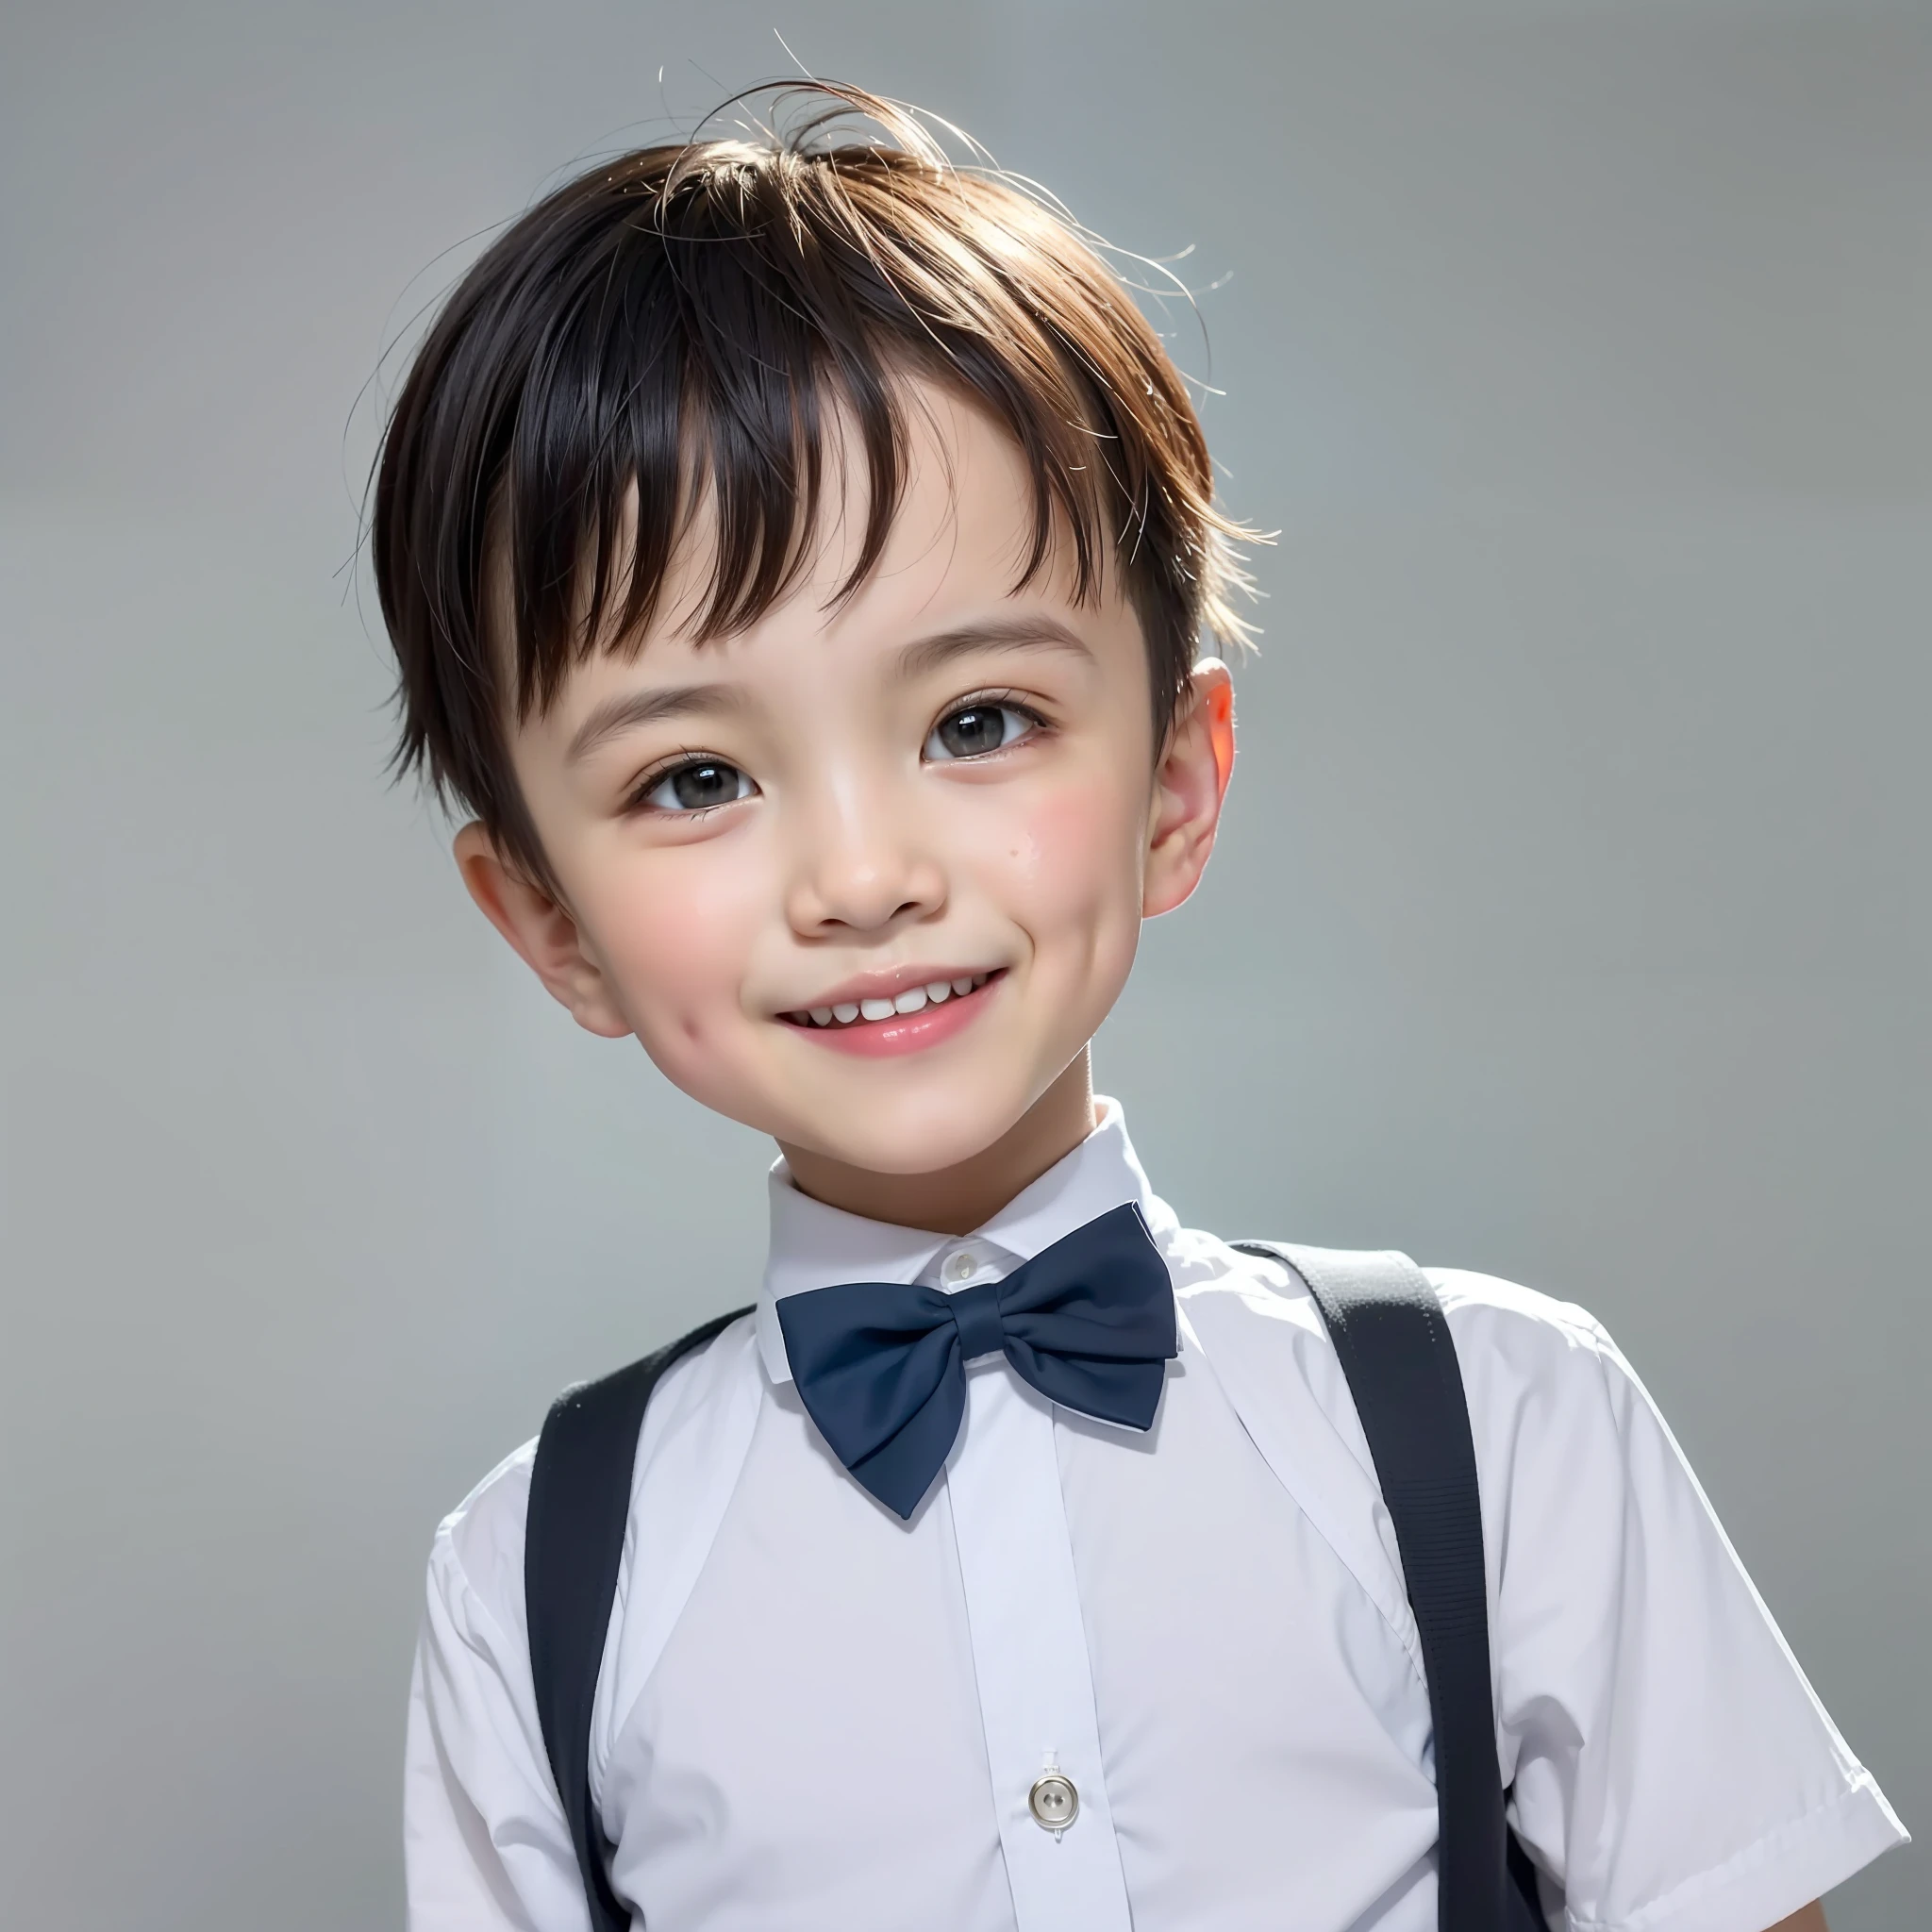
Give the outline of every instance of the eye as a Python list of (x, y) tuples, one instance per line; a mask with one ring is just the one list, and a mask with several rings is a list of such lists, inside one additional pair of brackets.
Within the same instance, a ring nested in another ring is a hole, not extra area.
[(1016, 705), (981, 700), (959, 706), (941, 719), (927, 738), (922, 756), (936, 760), (968, 758), (997, 751), (1029, 735), (1041, 723), (1035, 715)]
[(636, 803), (643, 808), (664, 812), (697, 813), (752, 796), (756, 790), (748, 776), (738, 768), (718, 758), (693, 758), (650, 777), (637, 795)]

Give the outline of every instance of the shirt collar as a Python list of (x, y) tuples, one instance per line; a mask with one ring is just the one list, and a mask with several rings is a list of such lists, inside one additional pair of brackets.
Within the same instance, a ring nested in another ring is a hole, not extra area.
[(939, 1284), (939, 1265), (954, 1249), (973, 1248), (1002, 1274), (1113, 1207), (1138, 1204), (1157, 1242), (1165, 1250), (1178, 1224), (1173, 1211), (1154, 1194), (1129, 1140), (1119, 1102), (1096, 1097), (1097, 1124), (1084, 1141), (971, 1235), (959, 1237), (873, 1221), (821, 1203), (797, 1189), (782, 1158), (769, 1171), (770, 1235), (766, 1265), (755, 1318), (761, 1358), (773, 1383), (791, 1380), (774, 1305), (780, 1298), (837, 1283), (859, 1280)]

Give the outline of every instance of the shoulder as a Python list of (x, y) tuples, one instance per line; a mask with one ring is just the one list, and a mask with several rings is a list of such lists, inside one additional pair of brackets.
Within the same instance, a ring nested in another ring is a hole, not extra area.
[(1601, 1509), (1608, 1519), (1631, 1501), (1631, 1487), (1678, 1489), (1707, 1507), (1672, 1433), (1636, 1371), (1602, 1323), (1581, 1305), (1468, 1270), (1425, 1269), (1437, 1291), (1457, 1351), (1487, 1503), (1507, 1490), (1515, 1499), (1553, 1484), (1574, 1510)]
[(1423, 1271), (1438, 1293), (1455, 1346), (1474, 1424), (1481, 1425), (1500, 1410), (1520, 1412), (1548, 1402), (1604, 1404), (1613, 1382), (1634, 1379), (1619, 1349), (1600, 1321), (1581, 1305), (1495, 1276), (1470, 1271), (1429, 1267)]
[(510, 1640), (521, 1641), (525, 1629), (522, 1571), (525, 1514), (537, 1443), (532, 1438), (500, 1461), (438, 1525), (429, 1558), (430, 1596), (466, 1624), (478, 1612)]
[[(1573, 1497), (1610, 1509), (1630, 1455), (1632, 1437), (1669, 1436), (1636, 1375), (1599, 1320), (1578, 1304), (1474, 1270), (1424, 1268), (1442, 1307), (1463, 1384), (1487, 1514), (1507, 1521), (1513, 1492), (1561, 1469)], [(1174, 1261), (1179, 1305), (1223, 1378), (1240, 1387), (1250, 1409), (1309, 1397), (1373, 1477), (1351, 1392), (1318, 1307), (1301, 1279), (1277, 1260), (1248, 1255), (1205, 1236), (1187, 1236), (1175, 1244)]]
[(1468, 1270), (1429, 1266), (1423, 1270), (1441, 1304), (1458, 1350), (1477, 1356), (1497, 1354), (1539, 1365), (1577, 1360), (1594, 1362), (1616, 1349), (1606, 1329), (1593, 1314), (1579, 1304), (1503, 1278)]
[[(454, 1610), (465, 1606), (518, 1645), (526, 1641), (524, 1565), (529, 1495), (540, 1439), (532, 1438), (501, 1460), (438, 1525), (429, 1560), (429, 1589)], [(744, 1319), (672, 1365), (653, 1390), (640, 1435), (632, 1474), (633, 1511), (641, 1489), (659, 1487), (649, 1479), (665, 1465), (685, 1465), (702, 1457), (721, 1402), (745, 1377), (750, 1323)]]
[[(1422, 1271), (1438, 1294), (1454, 1342), (1475, 1422), (1481, 1423), (1491, 1409), (1563, 1395), (1579, 1397), (1602, 1391), (1607, 1380), (1634, 1379), (1615, 1342), (1596, 1317), (1577, 1303), (1490, 1274), (1461, 1269), (1428, 1266)], [(1170, 1257), (1181, 1306), (1193, 1319), (1223, 1333), (1225, 1344), (1267, 1345), (1273, 1337), (1286, 1344), (1305, 1371), (1328, 1387), (1335, 1352), (1320, 1311), (1303, 1281), (1277, 1259), (1239, 1251), (1217, 1238), (1183, 1230), (1173, 1241)]]

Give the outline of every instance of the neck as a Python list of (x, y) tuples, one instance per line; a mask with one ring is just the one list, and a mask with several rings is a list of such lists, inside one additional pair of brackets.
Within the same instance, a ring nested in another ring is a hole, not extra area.
[(880, 1174), (780, 1141), (794, 1185), (808, 1195), (837, 1208), (875, 1221), (954, 1235), (965, 1235), (990, 1220), (1036, 1179), (1085, 1140), (1095, 1124), (1089, 1050), (1084, 1048), (1072, 1064), (1002, 1138), (963, 1163), (926, 1174)]

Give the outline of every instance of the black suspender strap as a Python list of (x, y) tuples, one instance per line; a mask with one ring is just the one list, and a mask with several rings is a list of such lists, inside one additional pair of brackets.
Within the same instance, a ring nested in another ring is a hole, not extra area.
[(1507, 1831), (1495, 1742), (1480, 1498), (1472, 1433), (1457, 1357), (1439, 1299), (1421, 1269), (1398, 1253), (1333, 1251), (1259, 1241), (1234, 1245), (1282, 1261), (1304, 1282), (1320, 1308), (1353, 1397), (1393, 1526), (1421, 1645), (1431, 1711), (1439, 1813), (1439, 1932), (1514, 1932), (1543, 1927), (1531, 1866)]
[(525, 1581), (529, 1653), (542, 1735), (585, 1885), (594, 1932), (629, 1932), (631, 1916), (610, 1889), (607, 1872), (608, 1847), (590, 1786), (589, 1762), (592, 1710), (628, 1516), (639, 1434), (650, 1395), (668, 1370), (750, 1310), (741, 1309), (713, 1319), (673, 1343), (599, 1380), (568, 1389), (552, 1406), (539, 1440), (526, 1507)]

